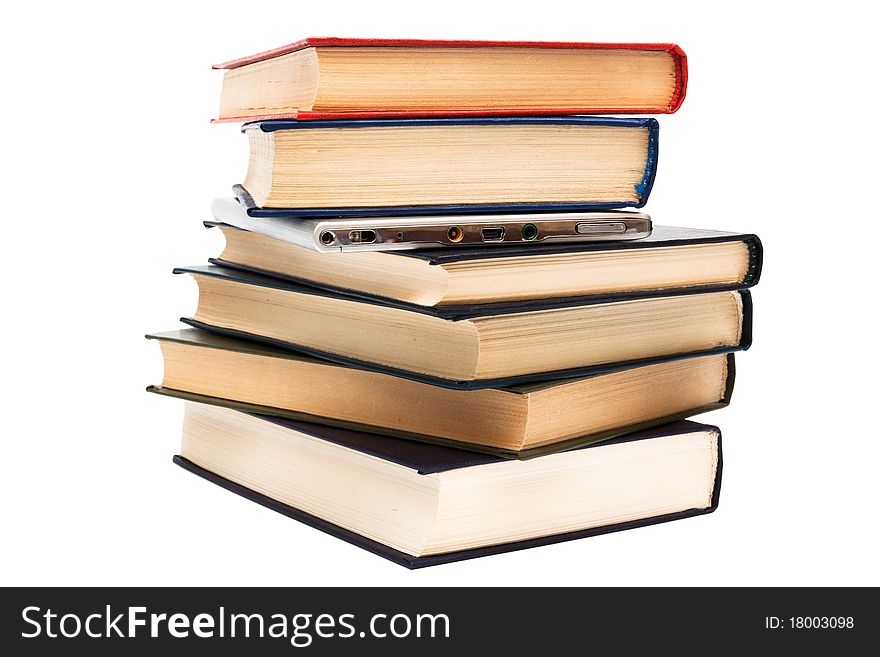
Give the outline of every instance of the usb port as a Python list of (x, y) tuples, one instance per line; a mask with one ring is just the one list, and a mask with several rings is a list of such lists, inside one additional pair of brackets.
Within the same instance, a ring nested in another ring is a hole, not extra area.
[(349, 232), (349, 242), (352, 244), (361, 244), (374, 243), (377, 238), (376, 232), (372, 230), (355, 230)]
[(482, 241), (486, 242), (489, 241), (503, 241), (504, 237), (504, 227), (484, 227), (481, 231)]

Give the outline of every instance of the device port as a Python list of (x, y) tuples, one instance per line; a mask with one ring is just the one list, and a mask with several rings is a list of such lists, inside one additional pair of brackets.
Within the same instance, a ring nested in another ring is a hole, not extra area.
[(532, 241), (536, 239), (538, 235), (538, 230), (537, 225), (529, 223), (522, 226), (521, 231), (521, 236), (523, 240), (528, 241)]
[(484, 227), (481, 231), (482, 240), (485, 242), (490, 241), (502, 241), (504, 238), (504, 227)]
[(349, 232), (349, 242), (352, 244), (365, 244), (374, 243), (377, 238), (376, 232), (372, 230), (355, 230)]
[(450, 226), (447, 231), (447, 235), (448, 239), (452, 242), (457, 243), (461, 241), (463, 237), (463, 231), (461, 227), (457, 226)]
[(323, 245), (328, 246), (333, 244), (336, 240), (335, 234), (331, 231), (323, 231), (320, 236), (320, 240)]

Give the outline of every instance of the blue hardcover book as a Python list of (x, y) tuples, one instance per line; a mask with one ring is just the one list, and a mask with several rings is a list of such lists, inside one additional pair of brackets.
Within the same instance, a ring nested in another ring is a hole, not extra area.
[(658, 122), (654, 119), (576, 116), (316, 121), (267, 121), (247, 124), (242, 128), (250, 142), (248, 176), (234, 189), (251, 216), (302, 217), (405, 215), (480, 212), (515, 212), (600, 210), (642, 206), (647, 202), (656, 172), (658, 152)]

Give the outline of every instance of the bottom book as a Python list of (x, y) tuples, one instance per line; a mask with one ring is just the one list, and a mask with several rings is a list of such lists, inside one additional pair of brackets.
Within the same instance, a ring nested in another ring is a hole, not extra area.
[(718, 506), (722, 465), (720, 432), (716, 427), (685, 421), (526, 461), (513, 461), (490, 455), (187, 402), (181, 452), (174, 463), (208, 480), (267, 507), (412, 569), (553, 543), (709, 513)]

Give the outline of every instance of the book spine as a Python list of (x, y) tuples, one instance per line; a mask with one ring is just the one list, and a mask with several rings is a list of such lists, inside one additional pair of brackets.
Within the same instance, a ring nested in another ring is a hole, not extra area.
[(667, 51), (672, 55), (675, 62), (675, 68), (676, 72), (674, 89), (669, 104), (668, 113), (674, 113), (679, 109), (684, 100), (686, 95), (688, 75), (687, 61), (687, 57), (684, 51), (678, 45), (673, 45)]
[(639, 196), (639, 201), (633, 206), (638, 208), (643, 207), (647, 202), (655, 179), (659, 153), (659, 122), (655, 119), (651, 119), (646, 122), (649, 135), (648, 142), (646, 166), (643, 178), (636, 186), (636, 191)]
[(748, 289), (743, 289), (738, 292), (740, 296), (742, 305), (742, 321), (741, 338), (739, 347), (743, 350), (749, 349), (752, 343), (753, 304), (751, 295)]
[(751, 236), (745, 241), (749, 255), (748, 268), (742, 283), (747, 286), (755, 285), (759, 281), (761, 274), (763, 262), (763, 248), (760, 239), (756, 236)]

